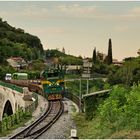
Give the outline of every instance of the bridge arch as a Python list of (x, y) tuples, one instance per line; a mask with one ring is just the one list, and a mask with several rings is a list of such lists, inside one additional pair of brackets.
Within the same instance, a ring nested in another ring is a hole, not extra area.
[(2, 117), (4, 117), (5, 112), (8, 116), (13, 114), (13, 111), (11, 103), (9, 100), (7, 100), (4, 106), (3, 115)]

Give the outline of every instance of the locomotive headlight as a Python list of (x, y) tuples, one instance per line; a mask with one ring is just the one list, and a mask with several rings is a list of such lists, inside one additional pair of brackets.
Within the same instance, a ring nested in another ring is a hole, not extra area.
[(50, 82), (49, 86), (53, 85), (51, 84)]
[(56, 83), (57, 86), (59, 86), (59, 83)]

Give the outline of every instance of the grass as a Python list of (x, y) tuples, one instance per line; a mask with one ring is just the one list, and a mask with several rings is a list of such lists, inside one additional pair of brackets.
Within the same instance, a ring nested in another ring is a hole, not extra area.
[(140, 131), (136, 130), (135, 131), (131, 130), (126, 130), (128, 131), (124, 130), (122, 131), (120, 131), (115, 133), (111, 135), (109, 139), (115, 139), (113, 138), (118, 139), (139, 139), (140, 137)]
[(16, 124), (8, 130), (1, 133), (0, 132), (0, 137), (2, 137), (7, 136), (7, 135), (12, 133), (12, 131), (20, 127), (23, 127), (27, 121), (28, 121), (32, 118), (31, 117), (32, 116), (27, 117), (24, 119), (18, 124)]
[(65, 79), (69, 79), (80, 78), (80, 75), (76, 74), (66, 74), (65, 77)]
[(120, 130), (116, 131), (115, 129), (113, 130), (110, 125), (106, 126), (108, 125), (100, 124), (100, 120), (99, 118), (95, 118), (91, 121), (86, 121), (85, 118), (84, 113), (74, 113), (73, 115), (73, 119), (76, 125), (77, 131), (77, 135), (79, 138), (80, 139), (140, 139), (140, 130)]
[(92, 138), (92, 135), (94, 131), (92, 131), (92, 126), (90, 122), (89, 121), (85, 121), (85, 118), (84, 113), (75, 113), (73, 116), (74, 122), (76, 123), (77, 131), (77, 135), (79, 138), (80, 139), (87, 139)]

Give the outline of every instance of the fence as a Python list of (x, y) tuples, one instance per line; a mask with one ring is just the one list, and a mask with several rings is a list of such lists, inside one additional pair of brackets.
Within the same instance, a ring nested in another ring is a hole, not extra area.
[(21, 93), (23, 93), (23, 88), (15, 85), (13, 84), (7, 83), (0, 81), (0, 85), (11, 89)]
[(73, 94), (69, 91), (66, 91), (65, 96), (67, 98), (74, 102), (79, 108), (81, 110), (83, 110), (83, 104), (80, 98), (77, 96)]

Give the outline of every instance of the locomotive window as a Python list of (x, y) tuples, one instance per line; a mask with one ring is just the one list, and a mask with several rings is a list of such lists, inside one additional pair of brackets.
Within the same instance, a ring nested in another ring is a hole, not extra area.
[(58, 73), (56, 73), (58, 72), (54, 73), (54, 77), (58, 77)]
[(58, 77), (58, 73), (48, 73), (48, 77)]
[(48, 77), (53, 77), (53, 74), (52, 73), (48, 73)]

